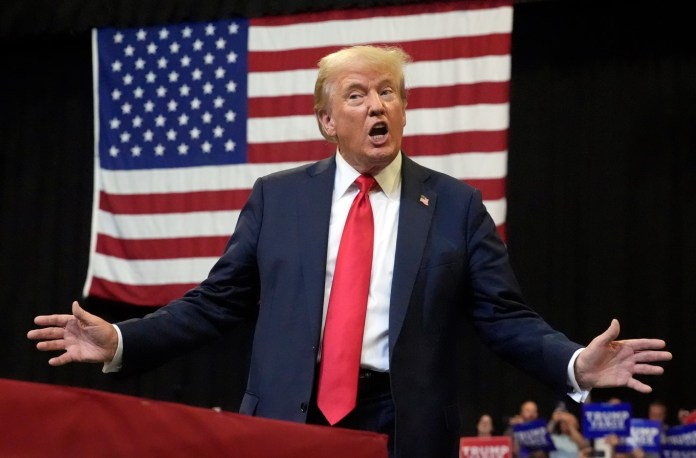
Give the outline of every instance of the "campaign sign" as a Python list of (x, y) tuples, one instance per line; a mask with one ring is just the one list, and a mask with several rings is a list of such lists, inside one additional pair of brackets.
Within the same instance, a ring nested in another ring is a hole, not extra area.
[(629, 453), (634, 449), (640, 449), (647, 453), (659, 453), (661, 449), (661, 433), (662, 429), (661, 422), (653, 420), (632, 418), (629, 423), (630, 427), (630, 436), (621, 441), (616, 445), (615, 450), (618, 453)]
[(494, 436), (490, 437), (460, 437), (459, 458), (512, 458), (512, 439), (508, 436)]
[(513, 426), (513, 436), (520, 447), (520, 454), (524, 456), (531, 450), (542, 450), (549, 451), (556, 450), (548, 431), (546, 421), (542, 419), (534, 420)]
[(665, 443), (662, 450), (662, 454), (663, 458), (696, 458), (696, 424), (687, 424), (670, 428), (666, 433)]
[(583, 433), (587, 439), (601, 438), (611, 434), (614, 434), (620, 437), (625, 437), (630, 435), (631, 403), (610, 404), (606, 403), (589, 403), (583, 404), (582, 415), (582, 419)]

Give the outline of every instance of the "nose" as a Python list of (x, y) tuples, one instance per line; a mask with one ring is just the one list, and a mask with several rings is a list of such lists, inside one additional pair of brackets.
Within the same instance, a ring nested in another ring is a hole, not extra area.
[(376, 91), (370, 91), (368, 94), (368, 101), (367, 99), (369, 110), (369, 116), (378, 116), (383, 114), (385, 110), (382, 100), (379, 95)]

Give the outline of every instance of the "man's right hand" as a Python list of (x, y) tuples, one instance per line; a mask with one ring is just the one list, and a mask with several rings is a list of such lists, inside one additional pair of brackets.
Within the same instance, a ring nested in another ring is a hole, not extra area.
[(72, 305), (72, 314), (41, 315), (35, 318), (34, 323), (42, 328), (30, 330), (27, 335), (28, 339), (40, 341), (36, 344), (37, 349), (43, 351), (56, 351), (65, 350), (61, 355), (49, 359), (49, 365), (58, 366), (74, 362), (106, 363), (113, 359), (118, 345), (118, 336), (116, 331), (110, 323), (86, 311), (75, 301)]

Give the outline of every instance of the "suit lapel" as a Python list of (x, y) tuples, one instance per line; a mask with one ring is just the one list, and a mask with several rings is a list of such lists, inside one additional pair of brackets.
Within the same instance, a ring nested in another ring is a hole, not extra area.
[(303, 184), (297, 188), (302, 190), (302, 195), (297, 196), (299, 203), (297, 227), (300, 244), (303, 249), (301, 264), (301, 280), (306, 288), (308, 321), (311, 335), (316, 337), (318, 343), (320, 336), (323, 302), (329, 227), (331, 208), (331, 202), (335, 176), (335, 158), (331, 157), (314, 164), (307, 169), (307, 175)]
[(424, 183), (430, 175), (429, 171), (403, 155), (402, 174), (402, 186), (394, 270), (390, 305), (389, 340), (390, 354), (393, 354), (393, 349), (401, 330), (421, 262), (429, 231), (433, 213), (436, 205), (437, 194)]

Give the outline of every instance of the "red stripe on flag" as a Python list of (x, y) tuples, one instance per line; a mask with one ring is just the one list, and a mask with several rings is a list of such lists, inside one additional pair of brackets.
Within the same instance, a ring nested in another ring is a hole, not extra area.
[(506, 223), (503, 223), (496, 226), (498, 233), (503, 241), (507, 240), (506, 239), (506, 232), (507, 226), (506, 228)]
[(236, 190), (204, 191), (180, 193), (156, 194), (111, 194), (101, 191), (99, 204), (100, 210), (115, 214), (149, 214), (178, 213), (202, 211), (220, 211), (241, 209), (251, 193), (250, 189), (238, 189)]
[(481, 191), (483, 200), (497, 200), (505, 198), (506, 184), (505, 178), (494, 178), (490, 179), (470, 179), (462, 180), (471, 186)]
[[(420, 135), (408, 136), (403, 139), (404, 151), (411, 156), (424, 155), (441, 155), (455, 153), (480, 152), (480, 153), (507, 151), (507, 130), (501, 131), (483, 131), (459, 132), (446, 134)], [(281, 161), (311, 161), (323, 159), (334, 153), (336, 149), (323, 140), (319, 139), (314, 141), (304, 141), (248, 144), (248, 163), (265, 163)]]
[(409, 89), (408, 94), (408, 109), (425, 108), (437, 108), (466, 105), (487, 104), (499, 104), (508, 103), (509, 99), (509, 82), (486, 82), (473, 84), (433, 87), (424, 87)]
[(287, 141), (275, 143), (248, 143), (248, 163), (269, 163), (281, 161), (295, 162), (296, 161), (311, 161), (323, 159), (335, 153), (336, 147), (331, 145), (321, 138), (318, 129), (317, 132), (318, 139), (314, 141)]
[(442, 155), (456, 153), (463, 153), (474, 152), (479, 153), (507, 151), (507, 144), (508, 130), (500, 131), (482, 131), (460, 132), (445, 134), (439, 134), (408, 136), (403, 138), (403, 148), (406, 153), (410, 155)]
[(180, 297), (189, 290), (198, 285), (194, 283), (190, 284), (141, 285), (130, 285), (113, 282), (94, 276), (92, 280), (90, 288), (90, 295), (109, 299), (113, 299), (130, 304), (134, 305), (155, 306), (164, 305), (174, 298)]
[(412, 58), (416, 62), (422, 62), (434, 60), (442, 60), (479, 57), (497, 55), (509, 55), (511, 46), (510, 33), (501, 33), (481, 36), (475, 36), (455, 37), (444, 39), (421, 40), (417, 41), (398, 43)]
[(221, 256), (230, 236), (202, 236), (183, 238), (155, 239), (122, 239), (103, 234), (98, 234), (97, 239), (96, 252), (110, 256), (126, 259), (140, 260), (155, 259), (164, 259), (198, 257), (217, 257)]
[[(508, 103), (509, 97), (509, 82), (487, 82), (449, 86), (433, 87), (421, 87), (408, 90), (408, 109), (421, 108), (433, 108), (448, 107), (460, 105), (489, 104), (499, 104)], [(312, 116), (314, 100), (312, 94), (302, 95), (258, 97), (250, 98), (248, 102), (249, 118), (255, 118), (305, 115)]]
[(303, 95), (281, 96), (256, 97), (249, 98), (248, 103), (248, 112), (250, 118), (274, 117), (284, 116), (307, 115), (313, 115), (313, 106), (314, 102), (311, 94)]

